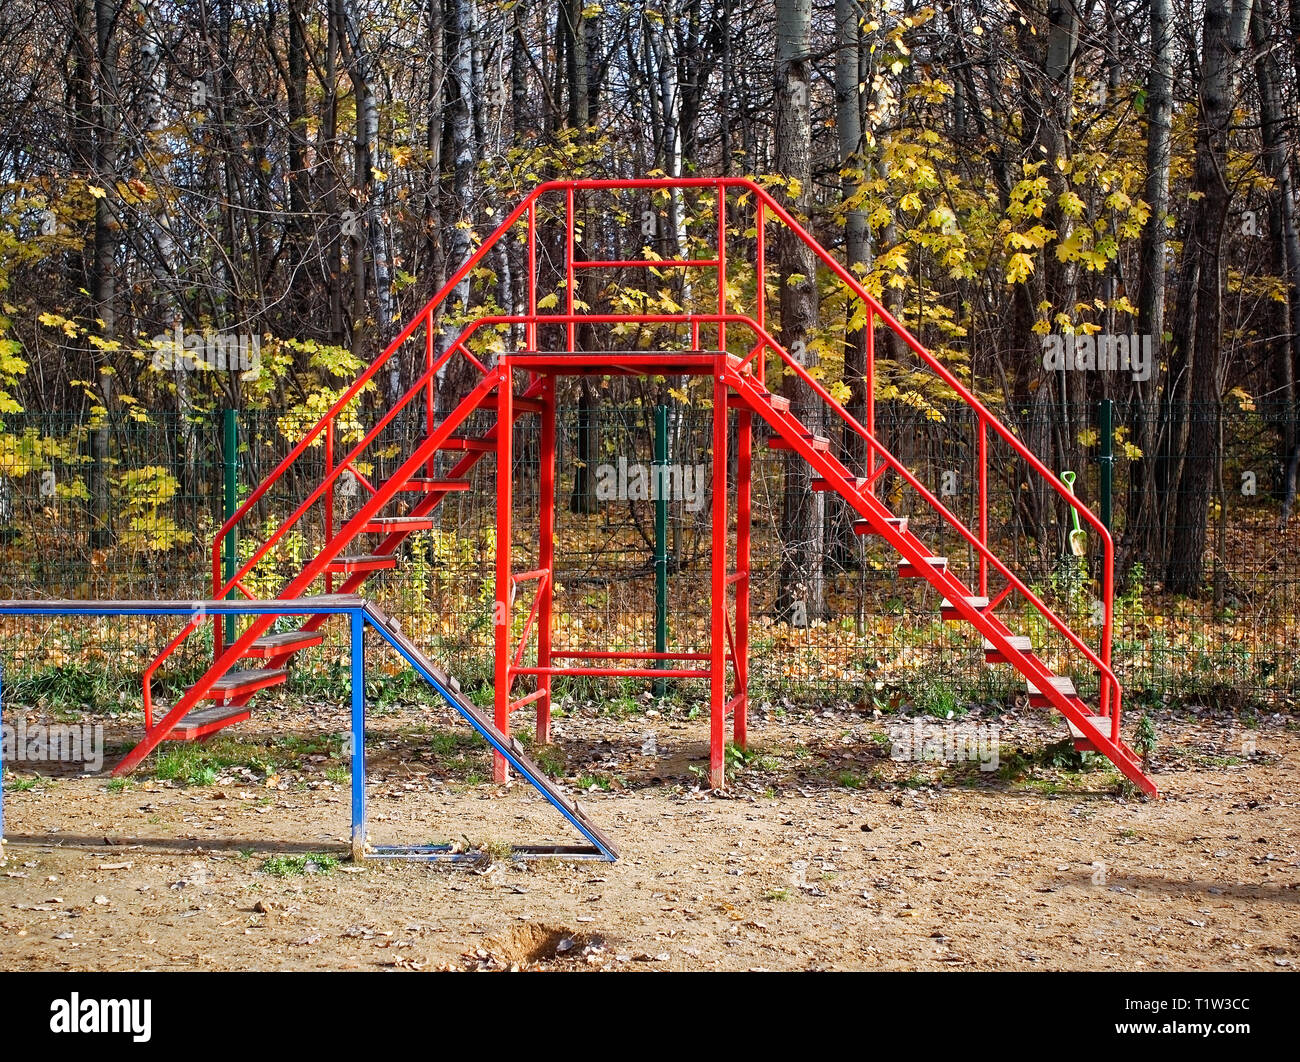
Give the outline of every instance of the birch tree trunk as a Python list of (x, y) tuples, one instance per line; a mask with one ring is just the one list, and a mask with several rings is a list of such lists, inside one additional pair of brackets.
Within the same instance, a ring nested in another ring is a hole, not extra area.
[[(1152, 210), (1140, 239), (1139, 334), (1152, 336), (1153, 351), (1164, 348), (1168, 232), (1173, 76), (1173, 33), (1170, 0), (1151, 0), (1149, 22), (1152, 58), (1146, 86), (1147, 134), (1144, 198)], [(1148, 556), (1159, 549), (1161, 537), (1156, 471), (1159, 460), (1160, 419), (1155, 414), (1154, 400), (1158, 393), (1160, 358), (1155, 357), (1150, 380), (1134, 384), (1145, 411), (1137, 428), (1142, 457), (1140, 476), (1134, 477), (1136, 497), (1132, 498), (1134, 548)]]
[[(812, 202), (811, 114), (810, 109), (810, 38), (811, 0), (776, 0), (776, 170), (787, 182), (785, 199), (797, 218), (807, 218)], [(782, 553), (776, 606), (778, 617), (801, 627), (825, 615), (823, 559), (825, 535), (824, 492), (811, 491), (811, 469), (802, 457), (790, 450), (785, 454), (783, 503), (780, 532)], [(817, 325), (816, 261), (811, 249), (789, 231), (782, 228), (778, 248), (780, 278), (780, 340), (785, 349), (806, 368), (814, 365), (816, 360), (807, 347)], [(789, 371), (782, 377), (782, 394), (791, 401), (791, 410), (811, 429), (821, 434), (821, 410), (806, 386)]]

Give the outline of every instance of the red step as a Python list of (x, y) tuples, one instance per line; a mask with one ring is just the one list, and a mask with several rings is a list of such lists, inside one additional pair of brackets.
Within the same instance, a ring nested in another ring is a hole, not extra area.
[[(903, 577), (924, 577), (923, 569), (902, 558), (898, 563), (898, 576)], [(925, 559), (924, 563), (933, 570), (946, 571), (949, 558), (933, 556)]]
[(179, 741), (194, 741), (207, 736), (219, 730), (249, 718), (250, 714), (247, 708), (210, 705), (200, 708), (196, 708), (187, 713), (172, 731), (165, 736), (164, 740)]
[[(941, 600), (940, 612), (942, 620), (957, 621), (964, 619), (948, 599)], [(987, 611), (990, 603), (988, 597), (978, 596), (967, 596), (962, 600), (976, 611), (982, 613)]]
[[(790, 407), (790, 400), (782, 396), (767, 392), (763, 392), (762, 397), (770, 407), (780, 412), (788, 412)], [(728, 394), (728, 408), (749, 410), (753, 408), (743, 396), (735, 394)]]
[[(811, 489), (815, 491), (838, 491), (841, 485), (820, 477), (813, 479), (811, 483)], [(854, 490), (860, 492), (866, 485), (868, 481), (865, 477), (852, 477), (848, 482), (852, 483)]]
[[(987, 638), (983, 641), (985, 663), (1003, 663), (1010, 662), (1008, 657)], [(1011, 643), (1012, 648), (1021, 653), (1032, 653), (1032, 642), (1028, 636), (1012, 635), (1006, 639)]]
[(440, 448), (446, 450), (485, 453), (494, 452), (496, 448), (496, 440), (480, 437), (470, 437), (452, 436), (445, 441)]
[(1111, 729), (1111, 717), (1098, 715), (1087, 715), (1084, 721), (1088, 729), (1082, 729), (1071, 721), (1067, 720), (1076, 751), (1098, 751), (1098, 746), (1091, 740), (1088, 731), (1095, 729), (1102, 738), (1109, 740)]
[(263, 658), (276, 657), (303, 650), (323, 643), (324, 635), (317, 631), (294, 630), (287, 632), (262, 636), (253, 642), (244, 655), (248, 657)]
[[(540, 399), (521, 396), (516, 394), (512, 398), (512, 408), (517, 412), (539, 413), (543, 412), (545, 405)], [(498, 407), (498, 395), (494, 392), (490, 392), (481, 399), (476, 408), (495, 411)]]
[[(876, 523), (868, 519), (854, 520), (853, 529), (856, 534), (862, 535), (879, 533)], [(891, 517), (885, 519), (884, 522), (901, 533), (907, 533), (909, 517)]]
[(443, 492), (468, 491), (471, 487), (471, 483), (466, 480), (426, 478), (419, 477), (410, 479), (398, 489), (405, 491), (430, 492)]
[[(825, 437), (814, 435), (803, 435), (804, 440), (814, 451), (825, 452), (829, 450), (830, 440)], [(768, 441), (768, 448), (774, 450), (794, 450), (794, 445), (781, 436), (774, 435)]]
[(227, 702), (246, 696), (258, 690), (283, 683), (287, 680), (287, 672), (283, 669), (249, 669), (229, 672), (217, 679), (203, 695), (201, 699), (216, 700)]
[(389, 534), (397, 532), (411, 532), (431, 529), (436, 525), (432, 517), (402, 516), (377, 516), (365, 524), (362, 530), (366, 533), (376, 533)]
[[(1050, 680), (1051, 686), (1068, 698), (1079, 700), (1075, 686), (1071, 678), (1067, 676), (1053, 676)], [(1034, 707), (1053, 707), (1052, 702), (1031, 681), (1027, 680), (1027, 689), (1030, 705)]]
[(383, 570), (395, 568), (397, 563), (396, 557), (392, 555), (351, 555), (337, 557), (327, 564), (325, 571), (334, 574), (345, 574)]

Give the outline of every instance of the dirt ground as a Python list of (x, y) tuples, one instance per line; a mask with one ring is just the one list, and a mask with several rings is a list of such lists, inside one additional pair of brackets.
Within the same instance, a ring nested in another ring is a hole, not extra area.
[[(1123, 790), (1109, 764), (1085, 764), (1060, 741), (1065, 727), (1036, 709), (978, 709), (954, 723), (999, 725), (999, 767), (891, 759), (891, 728), (914, 722), (844, 705), (819, 710), (769, 705), (751, 718), (751, 756), (734, 758), (732, 788), (720, 796), (699, 789), (707, 751), (707, 716), (663, 703), (576, 705), (555, 723), (556, 744), (537, 753), (621, 848), (617, 863), (511, 860), (506, 845), (581, 841), (528, 785), (493, 786), (483, 744), (444, 709), (403, 705), (374, 711), (370, 723), (370, 835), (374, 842), (452, 842), (487, 854), (468, 866), (347, 860), (348, 791), (342, 710), (284, 700), (207, 746), (174, 746), (124, 785), (99, 777), (49, 777), (18, 770), (5, 779), (6, 864), (0, 871), (0, 969), (684, 969), (1294, 969), (1300, 966), (1300, 874), (1297, 757), (1300, 727), (1290, 716), (1235, 717), (1185, 709), (1153, 713), (1159, 740), (1151, 764), (1166, 798), (1151, 803)], [(110, 753), (132, 737), (124, 719), (104, 719)]]

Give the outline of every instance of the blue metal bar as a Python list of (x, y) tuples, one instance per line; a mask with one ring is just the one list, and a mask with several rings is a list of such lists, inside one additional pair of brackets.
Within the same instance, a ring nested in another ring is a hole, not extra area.
[[(366, 852), (365, 688), (364, 635), (369, 623), (454, 709), (594, 847), (589, 849), (566, 846), (514, 846), (516, 855), (552, 855), (573, 860), (593, 858), (611, 862), (618, 857), (611, 844), (582, 822), (570, 805), (522, 763), (519, 745), (483, 723), (405, 643), (372, 615), (364, 599), (355, 595), (327, 595), (315, 597), (258, 601), (208, 601), (196, 600), (146, 602), (124, 601), (0, 601), (0, 616), (192, 616), (199, 611), (214, 615), (349, 615), (351, 647), (351, 841), (353, 857), (436, 859), (459, 861), (474, 858), (467, 853), (453, 853), (447, 845), (383, 845)], [(3, 842), (3, 756), (0, 752), (0, 846)], [(0, 668), (0, 707), (2, 703), (3, 672)]]
[(4, 801), (3, 778), (4, 770), (3, 745), (3, 664), (0, 661), (0, 865), (4, 864), (4, 855), (3, 851), (4, 841), (4, 820), (3, 805)]
[(365, 618), (364, 612), (357, 610), (350, 613), (351, 677), (351, 845), (353, 861), (359, 861), (365, 857), (366, 810), (365, 711), (365, 673), (364, 652)]
[(101, 617), (138, 615), (145, 616), (189, 616), (200, 610), (208, 614), (229, 615), (286, 615), (349, 614), (364, 609), (364, 599), (349, 595), (328, 595), (323, 597), (256, 601), (233, 601), (199, 600), (147, 602), (79, 601), (0, 601), (0, 616), (49, 616), (80, 615)]
[[(531, 772), (524, 767), (511, 745), (504, 742), (487, 729), (472, 715), (465, 711), (458, 697), (445, 687), (441, 681), (432, 673), (385, 627), (366, 614), (370, 624), (425, 680), (459, 714), (523, 777), (531, 779)], [(594, 846), (603, 860), (613, 862), (617, 856), (599, 836), (594, 834), (576, 817), (568, 806), (541, 787), (533, 783), (535, 787), (560, 814)]]

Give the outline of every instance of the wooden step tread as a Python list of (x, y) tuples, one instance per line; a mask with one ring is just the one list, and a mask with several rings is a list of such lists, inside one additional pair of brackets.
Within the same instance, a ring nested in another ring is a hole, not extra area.
[[(878, 533), (876, 523), (868, 519), (858, 519), (853, 522), (853, 529), (856, 534), (863, 535)], [(889, 517), (883, 522), (901, 533), (907, 533), (909, 517)]]
[[(1109, 741), (1111, 728), (1111, 717), (1099, 715), (1090, 715), (1084, 717), (1084, 722), (1089, 728), (1093, 729), (1103, 737)], [(1072, 721), (1066, 720), (1073, 739), (1090, 739), (1093, 735), (1086, 732)]]
[(390, 533), (396, 531), (411, 531), (431, 529), (434, 525), (434, 520), (428, 516), (376, 516), (366, 523), (363, 530), (368, 533)]
[[(825, 452), (829, 450), (830, 441), (828, 437), (804, 434), (803, 439), (814, 451)], [(769, 449), (776, 450), (793, 450), (795, 446), (780, 435), (770, 437), (767, 444)]]
[(362, 571), (381, 570), (396, 568), (397, 558), (392, 555), (372, 555), (346, 555), (336, 557), (326, 565), (326, 571), (332, 573), (350, 573)]
[(447, 450), (486, 453), (496, 450), (496, 440), (483, 437), (472, 437), (452, 436), (445, 440), (439, 448)]
[(210, 688), (209, 695), (229, 693), (236, 690), (243, 691), (283, 683), (287, 678), (287, 672), (283, 669), (248, 669), (229, 672), (217, 679)]
[[(514, 394), (511, 399), (512, 409), (516, 412), (541, 413), (545, 407), (541, 399)], [(485, 395), (478, 403), (476, 408), (495, 411), (498, 407), (498, 394), (493, 391)]]
[[(1068, 676), (1055, 676), (1050, 680), (1053, 688), (1066, 697), (1075, 700), (1081, 707), (1083, 703), (1079, 698), (1074, 683)], [(1026, 680), (1029, 703), (1031, 707), (1054, 707), (1049, 699), (1032, 681)]]
[(246, 707), (234, 707), (222, 705), (208, 705), (190, 710), (166, 736), (164, 740), (179, 741), (193, 741), (225, 727), (247, 719), (250, 713)]
[(416, 477), (406, 481), (399, 489), (403, 491), (440, 492), (467, 491), (471, 489), (471, 484), (468, 480), (450, 479), (442, 479), (423, 477)]
[[(1029, 636), (1017, 635), (1012, 635), (1006, 638), (1013, 648), (1020, 652), (1028, 652), (1032, 651), (1032, 641)], [(993, 642), (986, 638), (983, 641), (983, 647), (986, 652), (998, 651)]]
[[(1077, 692), (1072, 679), (1068, 676), (1054, 676), (1049, 680), (1051, 686), (1066, 696), (1077, 696)], [(1028, 692), (1032, 695), (1040, 695), (1041, 691), (1032, 681), (1027, 679), (1026, 683)]]
[[(913, 577), (922, 575), (923, 569), (905, 559), (899, 559), (898, 564), (898, 573), (900, 577)], [(924, 558), (923, 563), (932, 570), (939, 571), (947, 571), (948, 558), (935, 556)]]
[(780, 412), (788, 412), (790, 408), (791, 404), (789, 399), (766, 390), (760, 392), (759, 397), (764, 401), (772, 408)]
[[(964, 618), (958, 612), (955, 606), (947, 599), (942, 599), (940, 606), (940, 615), (943, 620), (960, 620)], [(988, 609), (990, 602), (986, 596), (967, 596), (960, 599), (966, 604), (977, 612), (983, 612)]]
[(247, 652), (247, 656), (274, 656), (309, 648), (323, 643), (324, 635), (318, 631), (295, 630), (281, 633), (261, 636), (251, 644)]

